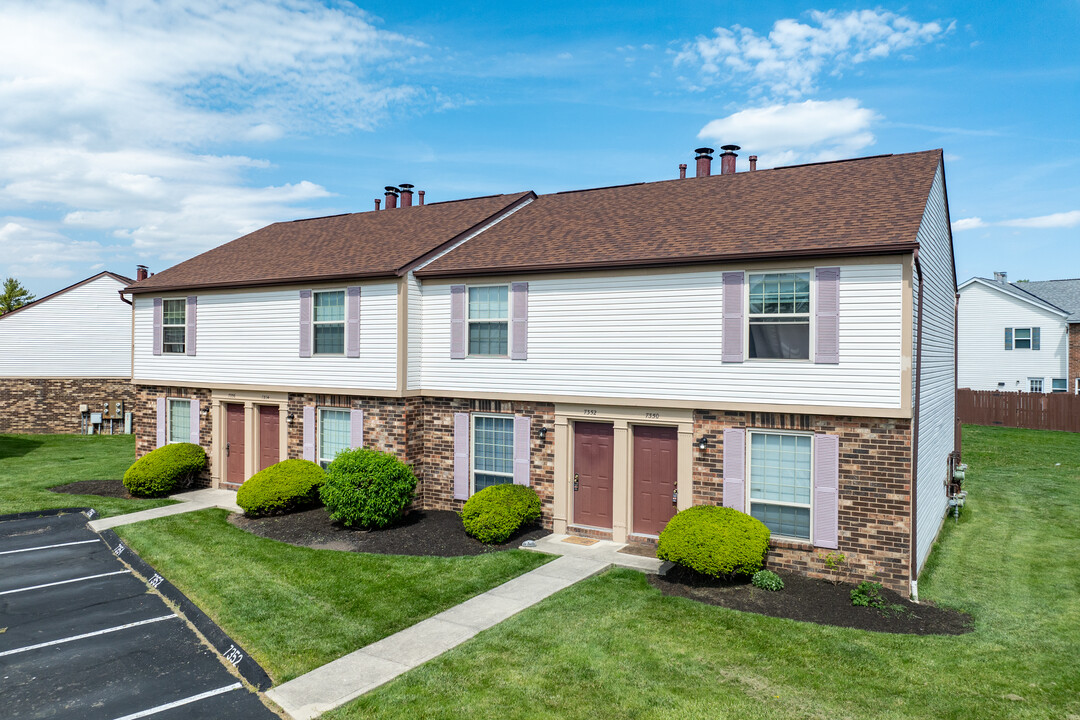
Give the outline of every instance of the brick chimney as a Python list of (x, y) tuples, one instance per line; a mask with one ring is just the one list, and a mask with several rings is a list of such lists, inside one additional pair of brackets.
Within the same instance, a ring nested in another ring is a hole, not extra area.
[(422, 207), (425, 203), (425, 191), (421, 189), (418, 193), (418, 205)]
[(146, 280), (148, 276), (148, 267), (145, 265), (137, 265), (136, 282)]
[(703, 147), (695, 150), (697, 154), (695, 159), (696, 161), (696, 177), (706, 177), (711, 175), (712, 148)]
[(757, 169), (757, 165), (758, 155), (750, 155), (749, 157), (750, 171), (754, 171)]
[(401, 202), (400, 206), (403, 208), (412, 206), (413, 191), (414, 185), (406, 183), (400, 185)]
[(396, 209), (397, 193), (397, 188), (392, 186), (385, 186), (385, 195), (386, 201), (385, 205), (386, 209)]
[(724, 145), (721, 149), (725, 151), (721, 154), (721, 175), (732, 174), (736, 173), (736, 160), (737, 156), (735, 152), (741, 148), (736, 145)]

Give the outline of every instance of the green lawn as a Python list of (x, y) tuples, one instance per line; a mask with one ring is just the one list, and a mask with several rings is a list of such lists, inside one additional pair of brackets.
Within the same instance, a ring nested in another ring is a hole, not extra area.
[(96, 436), (74, 435), (18, 435), (0, 434), (0, 515), (20, 512), (69, 507), (94, 507), (101, 516), (121, 514), (173, 503), (169, 500), (128, 500), (86, 495), (73, 495), (49, 492), (48, 488), (81, 480), (120, 479), (135, 458), (135, 441), (132, 435)]
[(969, 504), (957, 527), (950, 519), (919, 585), (923, 598), (971, 612), (976, 631), (957, 637), (900, 636), (813, 625), (749, 614), (660, 595), (640, 573), (617, 569), (573, 587), (325, 717), (337, 720), (360, 718), (599, 719), (608, 718), (1078, 718), (1080, 708), (1080, 435), (995, 428), (965, 427), (963, 456), (968, 463)]
[(392, 556), (309, 549), (261, 538), (229, 525), (225, 510), (209, 510), (163, 518), (115, 528), (122, 538), (247, 649), (279, 684), (409, 626), (547, 562), (551, 557), (518, 550), (455, 558)]

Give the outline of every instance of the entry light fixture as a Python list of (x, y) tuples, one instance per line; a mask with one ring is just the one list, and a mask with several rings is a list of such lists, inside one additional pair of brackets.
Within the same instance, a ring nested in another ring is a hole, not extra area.
[(708, 442), (707, 437), (703, 436), (697, 440), (698, 450), (705, 451), (708, 446)]
[(291, 412), (289, 412), (286, 417), (286, 420), (288, 425), (292, 425), (295, 419), (295, 415)]
[(539, 426), (538, 433), (540, 441), (543, 442), (546, 440), (546, 436), (549, 431), (547, 427), (543, 426)]

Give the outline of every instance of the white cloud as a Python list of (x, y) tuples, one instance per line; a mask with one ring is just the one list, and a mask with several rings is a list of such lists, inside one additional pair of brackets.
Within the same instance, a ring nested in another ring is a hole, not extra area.
[(1074, 210), (1027, 218), (1019, 218), (990, 222), (985, 222), (977, 217), (960, 219), (952, 223), (952, 230), (959, 231), (982, 228), (992, 226), (1014, 227), (1034, 229), (1049, 229), (1068, 228), (1080, 226), (1080, 210)]
[(829, 101), (808, 100), (800, 103), (778, 104), (744, 110), (707, 123), (698, 134), (699, 138), (721, 144), (739, 144), (746, 152), (757, 154), (762, 168), (801, 162), (824, 161), (850, 157), (876, 142), (870, 127), (880, 118), (875, 112), (861, 106), (858, 100), (848, 98)]
[(954, 232), (981, 228), (986, 227), (987, 224), (978, 217), (971, 217), (969, 218), (963, 218), (952, 222), (952, 229)]
[(715, 28), (712, 36), (700, 36), (676, 53), (674, 60), (676, 66), (687, 65), (697, 69), (703, 83), (739, 81), (750, 84), (755, 92), (796, 98), (814, 91), (818, 77), (823, 73), (838, 74), (844, 68), (889, 56), (899, 51), (933, 41), (952, 31), (954, 23), (944, 26), (938, 21), (924, 23), (890, 12), (878, 9), (839, 13), (835, 11), (809, 11), (809, 22), (805, 23), (789, 18), (776, 21), (768, 35), (762, 37), (749, 28), (738, 26)]
[(3, 277), (13, 276), (23, 278), (69, 279), (79, 274), (71, 267), (72, 263), (83, 264), (96, 262), (103, 256), (104, 249), (99, 243), (92, 241), (75, 241), (37, 221), (25, 218), (9, 218), (0, 219), (0, 245), (3, 249)]

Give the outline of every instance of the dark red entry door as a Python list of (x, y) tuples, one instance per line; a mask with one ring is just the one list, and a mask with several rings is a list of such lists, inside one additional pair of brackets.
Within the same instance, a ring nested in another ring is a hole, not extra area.
[(677, 432), (675, 428), (640, 426), (634, 428), (633, 451), (633, 533), (658, 535), (677, 511), (674, 494), (677, 486)]
[(279, 411), (278, 406), (259, 406), (259, 439), (260, 457), (258, 470), (262, 470), (279, 462), (280, 458), (280, 434)]
[(604, 528), (612, 528), (613, 448), (613, 424), (578, 422), (574, 426), (574, 465), (573, 500), (575, 524)]
[(232, 484), (241, 484), (245, 481), (244, 473), (245, 410), (244, 405), (230, 403), (225, 405), (226, 411), (226, 474), (225, 481)]

